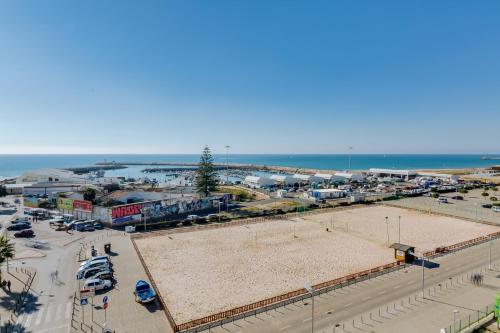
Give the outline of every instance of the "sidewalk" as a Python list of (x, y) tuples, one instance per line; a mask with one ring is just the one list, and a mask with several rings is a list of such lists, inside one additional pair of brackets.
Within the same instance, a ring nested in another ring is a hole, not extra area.
[(429, 286), (425, 292), (425, 298), (421, 298), (421, 293), (409, 296), (386, 305), (341, 323), (331, 323), (328, 328), (317, 329), (318, 332), (352, 333), (356, 332), (387, 333), (401, 333), (439, 332), (441, 328), (445, 328), (448, 333), (453, 322), (455, 309), (456, 321), (464, 323), (472, 321), (480, 315), (485, 316), (480, 313), (487, 306), (494, 304), (495, 294), (500, 291), (500, 279), (496, 276), (500, 275), (500, 265), (490, 270), (483, 271), (484, 281), (481, 285), (475, 285), (465, 276), (455, 277), (437, 285)]
[(76, 296), (72, 328), (72, 332), (101, 332), (104, 326), (105, 319), (102, 299), (108, 295), (108, 306), (106, 317), (106, 327), (115, 332), (139, 332), (143, 333), (154, 332), (171, 332), (171, 328), (158, 302), (145, 306), (135, 302), (134, 289), (138, 279), (148, 280), (145, 272), (134, 249), (129, 236), (122, 233), (113, 233), (113, 235), (96, 241), (93, 245), (101, 255), (104, 243), (111, 243), (112, 248), (111, 259), (113, 263), (114, 275), (117, 282), (113, 289), (107, 292), (97, 292), (93, 300), (94, 306), (91, 305), (93, 299), (89, 298), (89, 304), (81, 307), (77, 291)]
[[(25, 287), (29, 280), (29, 274), (34, 274), (33, 270), (29, 268), (10, 267), (8, 273), (6, 268), (2, 268), (2, 279), (11, 281), (11, 288), (10, 293), (7, 288), (3, 289), (0, 288), (0, 332), (6, 332), (7, 327), (13, 328), (17, 321), (18, 317), (18, 313), (14, 311), (25, 289)], [(36, 304), (36, 299), (32, 299), (34, 297), (31, 293), (27, 293), (23, 302), (23, 304), (28, 303)], [(32, 310), (24, 308), (23, 311), (30, 311)]]

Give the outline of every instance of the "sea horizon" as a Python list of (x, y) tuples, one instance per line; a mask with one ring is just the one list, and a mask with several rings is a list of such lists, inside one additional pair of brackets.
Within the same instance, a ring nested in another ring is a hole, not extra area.
[[(359, 154), (284, 154), (214, 154), (214, 162), (219, 163), (252, 164), (256, 165), (329, 170), (366, 170), (370, 168), (407, 169), (454, 169), (487, 167), (500, 164), (500, 161), (482, 159), (482, 157), (498, 157), (500, 154)], [(15, 177), (29, 170), (44, 168), (67, 168), (93, 165), (100, 162), (133, 162), (156, 163), (161, 162), (184, 163), (197, 163), (201, 154), (0, 154), (0, 178)], [(137, 177), (146, 166), (132, 166), (126, 169), (106, 172), (108, 174), (118, 176), (122, 175)]]

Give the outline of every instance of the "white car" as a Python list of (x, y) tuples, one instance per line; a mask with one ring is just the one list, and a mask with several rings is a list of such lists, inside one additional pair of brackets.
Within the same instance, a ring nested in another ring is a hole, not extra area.
[(500, 206), (493, 206), (491, 209), (495, 212), (500, 212)]
[(105, 260), (109, 262), (110, 262), (109, 257), (105, 255), (101, 256), (98, 256), (92, 257), (88, 260), (81, 263), (80, 266), (83, 266), (91, 262), (93, 262), (99, 260)]
[(447, 198), (441, 197), (437, 199), (437, 202), (440, 203), (448, 203), (448, 202)]
[(83, 272), (93, 268), (96, 268), (105, 267), (109, 269), (111, 268), (110, 263), (106, 260), (100, 259), (102, 260), (98, 260), (91, 262), (86, 263), (82, 266), (80, 266), (77, 272), (77, 279), (81, 279), (82, 274)]
[(81, 289), (82, 292), (87, 291), (94, 290), (94, 291), (111, 289), (110, 288), (112, 287), (112, 282), (108, 280), (94, 279), (89, 279), (84, 282), (84, 283)]

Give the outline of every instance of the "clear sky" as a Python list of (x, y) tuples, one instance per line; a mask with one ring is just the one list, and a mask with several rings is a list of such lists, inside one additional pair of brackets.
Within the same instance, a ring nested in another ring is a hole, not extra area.
[(198, 153), (206, 143), (217, 153), (223, 153), (225, 145), (231, 145), (231, 153), (345, 153), (350, 145), (358, 153), (500, 153), (500, 1), (423, 0), (419, 1), (360, 1), (198, 0), (161, 1), (91, 0), (82, 1), (52, 0), (0, 0), (0, 153)]

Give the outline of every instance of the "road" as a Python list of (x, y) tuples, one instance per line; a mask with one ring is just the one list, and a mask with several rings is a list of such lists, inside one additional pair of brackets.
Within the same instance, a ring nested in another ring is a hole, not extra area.
[[(416, 265), (408, 269), (388, 274), (344, 288), (320, 295), (315, 297), (315, 303), (314, 330), (321, 332), (326, 330), (331, 331), (332, 324), (349, 322), (353, 317), (382, 308), (397, 301), (421, 294), (422, 282), (422, 267)], [(311, 332), (311, 300), (309, 299), (304, 302), (299, 302), (258, 315), (256, 319), (252, 317), (227, 324), (222, 328), (215, 328), (210, 331), (215, 332), (260, 332), (285, 332), (300, 333)], [(439, 284), (445, 285), (450, 278), (478, 269), (482, 266), (488, 265), (489, 259), (489, 244), (483, 244), (435, 259), (430, 263), (426, 263), (425, 276), (425, 283), (427, 287)], [(500, 241), (495, 241), (492, 247), (492, 261), (500, 261)]]
[[(100, 236), (107, 231), (98, 231), (87, 233), (75, 232), (71, 234), (61, 231), (56, 231), (49, 227), (48, 221), (41, 221), (37, 223), (32, 223), (32, 228), (36, 235), (35, 239), (47, 241), (47, 248), (36, 250), (26, 246), (26, 239), (17, 239), (13, 237), (13, 232), (5, 230), (10, 223), (6, 221), (16, 217), (13, 215), (8, 218), (4, 218), (2, 231), (15, 243), (16, 255), (19, 259), (10, 261), (11, 271), (18, 267), (28, 267), (37, 273), (25, 305), (14, 319), (17, 328), (22, 332), (45, 332), (64, 333), (69, 332), (75, 283), (74, 273), (78, 267), (78, 263), (75, 258), (83, 242)], [(13, 197), (6, 197), (4, 201), (13, 200)], [(17, 215), (21, 215), (23, 210), (19, 210)]]

